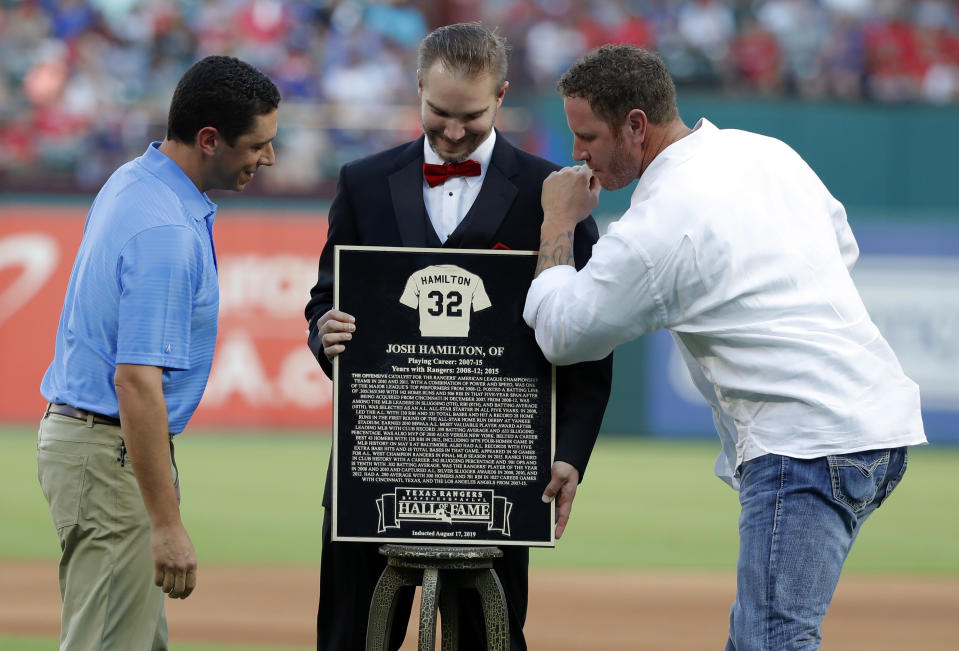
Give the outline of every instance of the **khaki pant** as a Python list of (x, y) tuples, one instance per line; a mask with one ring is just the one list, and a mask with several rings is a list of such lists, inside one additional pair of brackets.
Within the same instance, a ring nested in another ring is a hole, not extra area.
[[(168, 649), (168, 636), (164, 605), (164, 592), (155, 585), (149, 521), (129, 457), (124, 454), (120, 427), (96, 424), (52, 413), (44, 415), (38, 436), (38, 477), (59, 536), (62, 552), (59, 567), (59, 579), (62, 602), (60, 650), (138, 651), (163, 650)], [(175, 483), (178, 483), (171, 442), (171, 464)]]

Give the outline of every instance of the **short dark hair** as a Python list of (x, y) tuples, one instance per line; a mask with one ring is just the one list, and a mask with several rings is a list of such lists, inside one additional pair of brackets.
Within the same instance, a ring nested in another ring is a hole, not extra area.
[(437, 28), (425, 37), (419, 46), (417, 62), (419, 70), (425, 73), (434, 63), (441, 62), (450, 70), (472, 77), (487, 72), (492, 75), (498, 89), (506, 80), (508, 65), (508, 47), (505, 38), (476, 22), (451, 24)]
[(193, 142), (199, 130), (207, 126), (215, 127), (231, 147), (241, 135), (252, 129), (256, 116), (266, 114), (277, 108), (280, 101), (280, 93), (271, 80), (264, 74), (249, 64), (230, 56), (209, 56), (197, 62), (183, 74), (174, 92), (168, 116), (167, 139), (187, 143)]
[(604, 45), (592, 51), (575, 63), (559, 80), (558, 88), (564, 97), (582, 98), (586, 99), (592, 111), (613, 129), (617, 129), (631, 110), (638, 108), (645, 112), (649, 121), (654, 124), (662, 124), (678, 118), (674, 83), (662, 59), (658, 54), (629, 45)]

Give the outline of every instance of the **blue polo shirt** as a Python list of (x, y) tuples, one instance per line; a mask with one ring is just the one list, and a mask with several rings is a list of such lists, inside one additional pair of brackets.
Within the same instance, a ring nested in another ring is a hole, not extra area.
[(54, 359), (42, 379), (41, 392), (47, 400), (118, 418), (118, 403), (113, 380), (117, 363), (163, 367), (163, 386), (171, 434), (182, 431), (198, 405), (209, 376), (216, 338), (219, 297), (212, 228), (217, 208), (172, 159), (160, 152), (155, 141), (142, 156), (122, 166), (109, 178), (94, 200), (86, 221), (82, 240), (71, 274), (58, 327)]

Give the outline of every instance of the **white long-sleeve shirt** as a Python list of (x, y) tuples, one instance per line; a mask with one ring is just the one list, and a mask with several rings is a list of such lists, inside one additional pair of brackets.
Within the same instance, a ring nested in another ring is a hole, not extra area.
[(769, 453), (805, 458), (924, 443), (918, 387), (904, 373), (893, 352), (870, 318), (848, 273), (859, 254), (843, 208), (799, 155), (779, 140), (737, 130), (720, 130), (703, 118), (692, 133), (664, 149), (643, 172), (628, 210), (594, 246), (590, 262), (578, 273), (568, 265), (546, 269), (531, 285), (523, 315), (547, 358), (558, 365), (603, 358), (617, 345), (662, 328), (670, 330), (697, 386), (711, 406), (723, 449), (716, 463), (716, 474), (737, 488), (737, 470), (744, 461)]

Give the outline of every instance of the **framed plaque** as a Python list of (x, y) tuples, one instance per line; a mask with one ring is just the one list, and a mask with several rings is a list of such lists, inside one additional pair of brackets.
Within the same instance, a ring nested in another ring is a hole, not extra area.
[(332, 539), (339, 540), (444, 544), (554, 546), (554, 505), (541, 502), (542, 492), (548, 482), (555, 444), (555, 371), (537, 347), (533, 333), (521, 316), (537, 260), (535, 252), (339, 246), (335, 250), (335, 306), (356, 318), (356, 330), (344, 353), (334, 359), (333, 466)]

